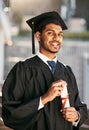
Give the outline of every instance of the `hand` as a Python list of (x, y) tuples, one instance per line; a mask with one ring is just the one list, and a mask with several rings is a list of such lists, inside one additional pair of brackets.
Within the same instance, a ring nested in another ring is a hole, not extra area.
[(41, 98), (43, 104), (47, 104), (45, 103), (49, 102), (53, 100), (58, 96), (60, 96), (63, 89), (65, 85), (67, 85), (66, 81), (62, 80), (57, 80), (59, 81), (53, 82), (51, 86), (48, 90)]
[(66, 120), (70, 122), (74, 122), (78, 120), (79, 118), (78, 113), (74, 107), (71, 107), (67, 108), (63, 108), (62, 111), (63, 116), (65, 119)]

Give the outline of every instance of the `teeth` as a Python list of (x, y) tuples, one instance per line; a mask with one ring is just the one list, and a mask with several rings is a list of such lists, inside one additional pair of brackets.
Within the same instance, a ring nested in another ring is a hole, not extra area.
[(52, 43), (52, 45), (57, 46), (59, 44), (57, 43)]

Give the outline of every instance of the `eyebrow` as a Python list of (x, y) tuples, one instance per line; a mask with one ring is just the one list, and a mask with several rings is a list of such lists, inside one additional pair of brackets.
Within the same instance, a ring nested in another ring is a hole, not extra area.
[[(56, 30), (49, 28), (51, 29), (47, 29), (46, 32), (49, 31), (54, 31)], [(61, 33), (63, 33), (62, 29), (60, 32)]]

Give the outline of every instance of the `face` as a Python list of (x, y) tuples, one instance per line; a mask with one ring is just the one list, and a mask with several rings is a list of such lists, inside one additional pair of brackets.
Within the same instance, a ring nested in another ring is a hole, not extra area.
[(52, 24), (47, 24), (42, 32), (43, 33), (37, 32), (36, 33), (36, 38), (38, 39), (40, 48), (40, 52), (44, 54), (45, 55), (50, 58), (54, 58), (55, 54), (58, 52), (61, 47), (63, 38), (63, 32), (61, 26), (54, 24), (50, 23)]

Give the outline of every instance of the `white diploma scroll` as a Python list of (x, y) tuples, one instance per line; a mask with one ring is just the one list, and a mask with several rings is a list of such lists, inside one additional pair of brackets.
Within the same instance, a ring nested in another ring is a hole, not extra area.
[(61, 94), (62, 106), (62, 108), (70, 107), (69, 96), (67, 88), (67, 85), (65, 85), (63, 90)]

